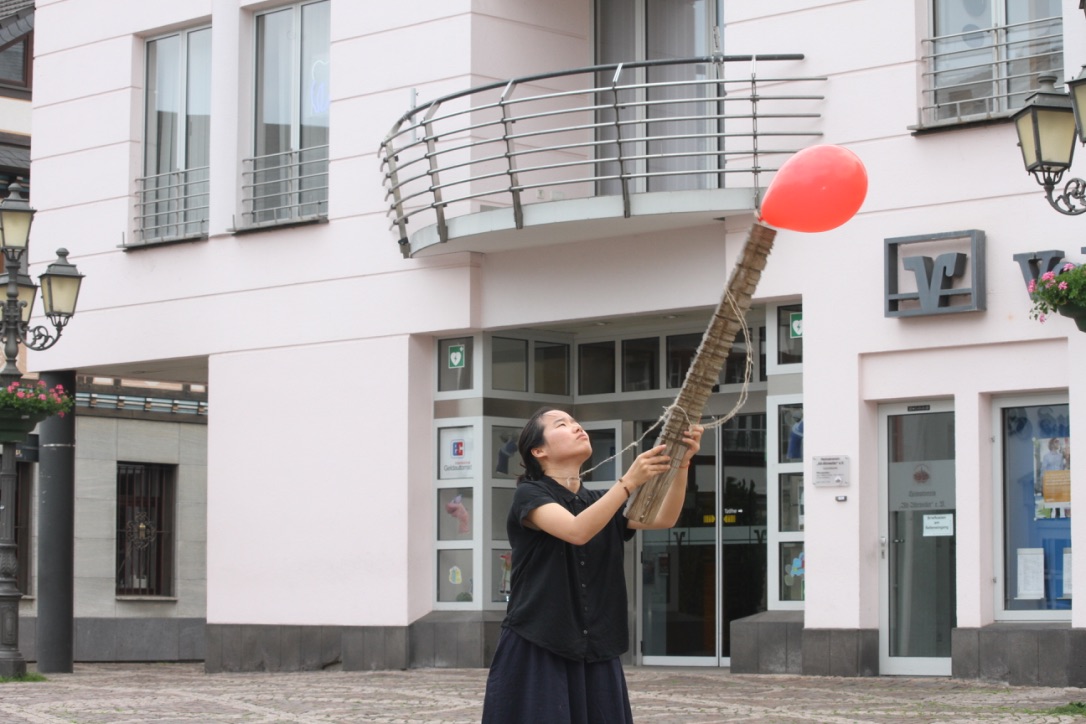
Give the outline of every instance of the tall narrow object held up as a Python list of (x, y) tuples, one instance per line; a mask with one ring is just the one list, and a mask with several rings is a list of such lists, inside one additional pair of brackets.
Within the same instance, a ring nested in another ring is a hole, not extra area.
[(625, 512), (629, 519), (644, 523), (654, 521), (687, 449), (682, 442), (683, 431), (700, 420), (706, 403), (719, 376), (749, 308), (760, 276), (765, 267), (776, 233), (774, 229), (754, 223), (720, 302), (717, 307), (673, 405), (668, 412), (656, 443), (666, 445), (665, 453), (671, 457), (672, 463), (668, 471), (655, 477), (635, 492)]

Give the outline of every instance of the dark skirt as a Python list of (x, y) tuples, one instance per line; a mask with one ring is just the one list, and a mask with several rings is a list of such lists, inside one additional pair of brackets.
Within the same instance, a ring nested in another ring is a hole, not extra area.
[(523, 638), (509, 629), (503, 627), (497, 644), (487, 683), (482, 720), (483, 724), (632, 724), (633, 720), (625, 678), (619, 658), (598, 662), (586, 662), (567, 659), (552, 653)]

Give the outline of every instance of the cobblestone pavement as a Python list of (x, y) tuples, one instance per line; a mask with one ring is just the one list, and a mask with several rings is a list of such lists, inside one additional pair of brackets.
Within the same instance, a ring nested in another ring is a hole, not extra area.
[[(479, 721), (486, 671), (473, 669), (438, 669), (353, 673), (331, 671), (287, 674), (205, 674), (199, 664), (77, 665), (73, 674), (49, 674), (46, 682), (0, 683), (0, 722), (36, 724), (178, 722), (286, 722), (304, 724), (351, 722), (423, 722), (444, 724)], [(720, 669), (626, 668), (636, 722), (645, 723), (798, 722), (844, 724), (854, 722), (1086, 722), (1085, 717), (1045, 713), (1054, 707), (1086, 700), (1085, 689), (1026, 687), (939, 678), (849, 678), (736, 675)]]

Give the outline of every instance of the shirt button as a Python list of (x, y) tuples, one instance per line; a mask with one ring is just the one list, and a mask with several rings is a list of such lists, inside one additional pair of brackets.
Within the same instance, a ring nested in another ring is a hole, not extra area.
[(580, 563), (581, 566), (584, 566), (585, 565), (585, 561), (583, 559)]
[(589, 634), (588, 633), (588, 630), (586, 629), (581, 632), (585, 635)]
[(581, 587), (584, 588), (586, 588), (586, 584), (585, 583), (581, 583)]

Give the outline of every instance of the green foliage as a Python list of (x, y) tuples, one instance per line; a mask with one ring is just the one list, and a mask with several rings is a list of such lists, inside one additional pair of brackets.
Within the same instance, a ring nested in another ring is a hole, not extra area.
[(1086, 703), (1080, 702), (1072, 702), (1062, 706), (1052, 708), (1041, 713), (1048, 715), (1071, 715), (1086, 716)]
[(21, 676), (9, 677), (0, 677), (0, 684), (5, 683), (41, 682), (47, 681), (45, 676), (37, 672), (27, 672)]
[(1030, 316), (1043, 323), (1048, 315), (1062, 306), (1075, 306), (1086, 307), (1086, 266), (1077, 266), (1068, 262), (1057, 271), (1046, 272), (1039, 279), (1031, 281), (1028, 288), (1033, 304)]
[(51, 388), (47, 387), (45, 382), (40, 380), (35, 384), (21, 380), (17, 380), (4, 388), (0, 387), (0, 409), (15, 410), (20, 412), (35, 413), (50, 415), (58, 414), (62, 416), (71, 411), (74, 405), (74, 398), (66, 392), (63, 386), (59, 384)]

